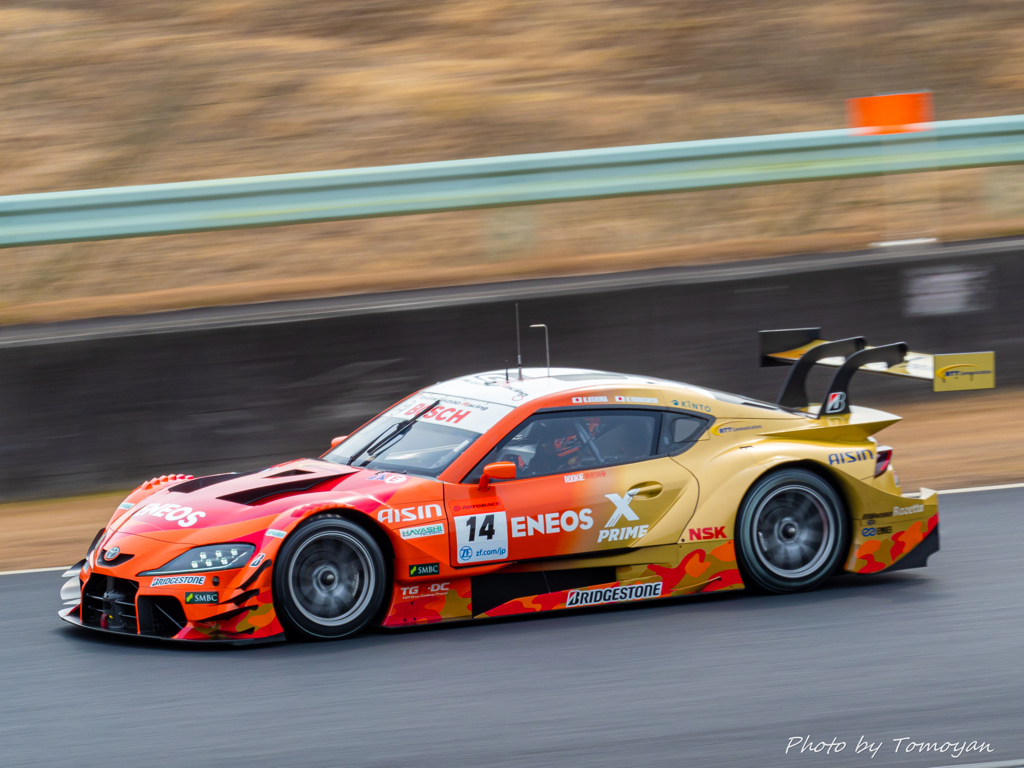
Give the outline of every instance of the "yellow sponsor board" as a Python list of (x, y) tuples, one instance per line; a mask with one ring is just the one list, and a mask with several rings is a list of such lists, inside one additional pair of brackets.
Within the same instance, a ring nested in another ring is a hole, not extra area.
[(981, 353), (943, 354), (934, 356), (934, 367), (933, 390), (937, 392), (982, 389), (995, 388), (995, 352), (979, 352)]

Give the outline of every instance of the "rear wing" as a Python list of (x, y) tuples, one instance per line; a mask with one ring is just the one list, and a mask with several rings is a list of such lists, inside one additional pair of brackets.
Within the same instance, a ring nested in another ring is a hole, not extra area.
[(995, 388), (995, 352), (932, 355), (910, 351), (904, 342), (875, 347), (868, 346), (863, 336), (833, 341), (820, 339), (820, 328), (760, 331), (760, 367), (787, 365), (793, 366), (777, 401), (780, 406), (796, 409), (807, 408), (806, 380), (813, 367), (817, 365), (838, 369), (826, 393), (819, 415), (836, 415), (849, 413), (848, 386), (855, 372), (862, 370), (893, 376), (931, 381), (935, 392)]

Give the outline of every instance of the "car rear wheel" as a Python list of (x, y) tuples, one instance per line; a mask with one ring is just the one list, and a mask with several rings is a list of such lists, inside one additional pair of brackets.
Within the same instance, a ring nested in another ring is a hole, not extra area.
[(746, 495), (738, 515), (736, 525), (739, 559), (744, 579), (751, 586), (768, 592), (785, 593), (813, 589), (826, 580), (838, 568), (849, 538), (849, 521), (842, 500), (830, 484), (816, 474), (801, 469), (789, 469), (773, 473), (759, 480)]
[(313, 519), (292, 533), (282, 545), (274, 566), (273, 591), (277, 614), (289, 637), (310, 640), (341, 638), (362, 629), (381, 609), (387, 586), (386, 560), (380, 547), (370, 533), (351, 521), (332, 515), (325, 515)]

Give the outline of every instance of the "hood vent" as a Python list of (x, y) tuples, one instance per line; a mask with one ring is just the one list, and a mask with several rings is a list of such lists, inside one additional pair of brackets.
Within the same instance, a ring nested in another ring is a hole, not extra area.
[(267, 476), (269, 479), (273, 479), (285, 477), (313, 474), (310, 470), (293, 469)]
[(262, 470), (255, 470), (244, 473), (226, 473), (207, 476), (194, 479), (171, 487), (171, 491), (175, 493), (190, 493), (213, 485), (219, 483), (239, 478)]
[(255, 487), (218, 497), (222, 500), (250, 506), (254, 505), (266, 499), (286, 494), (308, 492), (323, 484), (348, 476), (351, 472), (324, 476), (319, 475), (309, 478), (304, 478), (293, 481)]

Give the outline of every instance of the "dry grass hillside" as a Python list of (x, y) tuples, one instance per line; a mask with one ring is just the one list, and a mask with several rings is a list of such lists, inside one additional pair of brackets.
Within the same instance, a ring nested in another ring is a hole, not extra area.
[[(1019, 113), (1024, 95), (1024, 7), (1016, 1), (878, 0), (758, 2), (751, 0), (582, 0), (565, 4), (530, 0), (362, 0), (346, 2), (259, 0), (0, 1), (0, 194), (139, 184), (842, 127), (846, 97), (924, 87), (934, 91), (939, 119)], [(858, 247), (879, 237), (934, 233), (950, 238), (1024, 231), (1024, 175), (1012, 168), (889, 179), (834, 182), (224, 233), (0, 250), (0, 322), (15, 322), (215, 303), (734, 258), (824, 248)]]

